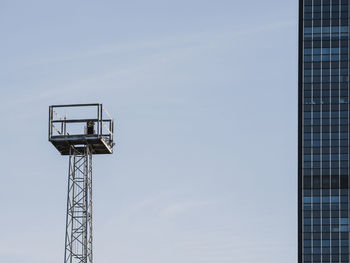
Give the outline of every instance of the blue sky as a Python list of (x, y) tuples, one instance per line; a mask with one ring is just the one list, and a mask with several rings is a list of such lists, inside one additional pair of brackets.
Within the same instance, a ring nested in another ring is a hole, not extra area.
[(0, 1), (0, 82), (1, 86), (0, 115), (2, 141), (0, 155), (2, 167), (0, 190), (0, 262), (15, 263), (54, 263), (63, 261), (65, 211), (68, 158), (60, 156), (47, 140), (48, 105), (54, 104), (99, 102), (104, 104), (116, 121), (117, 142), (114, 155), (94, 157), (94, 261), (134, 263), (197, 263), (216, 262), (265, 263), (296, 262), (297, 205), (297, 1), (234, 1), (184, 0), (170, 1), (25, 1)]

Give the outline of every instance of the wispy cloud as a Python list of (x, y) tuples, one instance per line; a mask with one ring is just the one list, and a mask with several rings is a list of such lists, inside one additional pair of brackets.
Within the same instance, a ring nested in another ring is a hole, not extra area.
[[(38, 87), (32, 96), (18, 96), (10, 98), (4, 98), (1, 102), (0, 111), (12, 106), (28, 104), (67, 94), (71, 97), (82, 92), (86, 93), (90, 90), (95, 90), (97, 84), (106, 80), (111, 79), (117, 80), (128, 78), (132, 79), (137, 75), (141, 74), (149, 69), (154, 67), (161, 68), (171, 62), (174, 63), (184, 58), (189, 59), (204, 54), (215, 47), (231, 46), (234, 41), (242, 37), (253, 36), (260, 32), (266, 32), (278, 30), (296, 25), (296, 21), (280, 21), (280, 22), (251, 27), (227, 28), (219, 31), (209, 32), (194, 32), (191, 34), (179, 35), (172, 37), (164, 37), (146, 40), (141, 40), (101, 46), (94, 49), (78, 51), (70, 54), (62, 54), (58, 56), (41, 58), (19, 65), (20, 69), (10, 69), (13, 71), (24, 70), (25, 67), (31, 68), (50, 67), (54, 64), (62, 64), (63, 69), (66, 63), (77, 62), (83, 59), (89, 59), (93, 60), (103, 56), (110, 56), (126, 54), (130, 54), (126, 59), (131, 63), (120, 65), (116, 62), (111, 68), (98, 69), (92, 74), (77, 77), (65, 83), (55, 83), (48, 87)], [(138, 54), (142, 52), (143, 56), (136, 56), (131, 54)], [(99, 86), (100, 91), (107, 88)]]
[(187, 201), (183, 201), (170, 204), (166, 207), (160, 210), (160, 216), (172, 217), (193, 211), (196, 209), (203, 208), (210, 205), (214, 205), (216, 203), (212, 201), (203, 201), (189, 200), (185, 200)]
[(229, 40), (239, 37), (253, 35), (260, 32), (274, 31), (288, 27), (297, 26), (297, 20), (286, 20), (272, 23), (243, 27), (231, 27), (220, 29), (213, 31), (194, 32), (183, 34), (147, 39), (139, 39), (117, 43), (106, 44), (94, 48), (70, 51), (49, 57), (36, 57), (35, 59), (22, 63), (16, 66), (23, 68), (28, 67), (36, 67), (56, 63), (62, 63), (76, 61), (88, 58), (93, 58), (102, 56), (132, 53), (137, 53), (141, 51), (154, 51), (157, 53), (167, 50), (185, 49), (189, 47), (200, 46), (204, 47), (214, 43), (223, 43), (222, 40)]

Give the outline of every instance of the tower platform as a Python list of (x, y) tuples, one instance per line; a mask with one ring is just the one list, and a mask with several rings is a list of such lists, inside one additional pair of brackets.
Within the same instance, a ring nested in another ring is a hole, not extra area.
[[(114, 145), (113, 138), (113, 120), (105, 109), (104, 109), (102, 104), (94, 104), (81, 104), (59, 105), (53, 105), (49, 107), (49, 140), (62, 155), (70, 155), (72, 149), (73, 150), (84, 152), (88, 145), (92, 154), (112, 154)], [(75, 113), (73, 116), (66, 116), (64, 113), (68, 111), (70, 114)], [(91, 118), (81, 118), (81, 116), (87, 116)]]

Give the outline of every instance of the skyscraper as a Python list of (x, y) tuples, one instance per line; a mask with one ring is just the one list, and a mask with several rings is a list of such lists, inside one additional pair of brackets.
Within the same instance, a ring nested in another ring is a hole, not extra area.
[(349, 93), (349, 14), (350, 0), (299, 0), (299, 105), (298, 180), (298, 263), (310, 262), (317, 263), (326, 262), (349, 263), (349, 105), (348, 101)]

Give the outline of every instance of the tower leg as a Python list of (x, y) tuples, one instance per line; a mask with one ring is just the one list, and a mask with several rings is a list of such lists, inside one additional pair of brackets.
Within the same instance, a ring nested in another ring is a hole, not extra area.
[(67, 199), (66, 231), (65, 236), (65, 254), (64, 263), (93, 263), (92, 250), (92, 171), (92, 154), (88, 146), (81, 151), (72, 147), (69, 158), (68, 190)]

